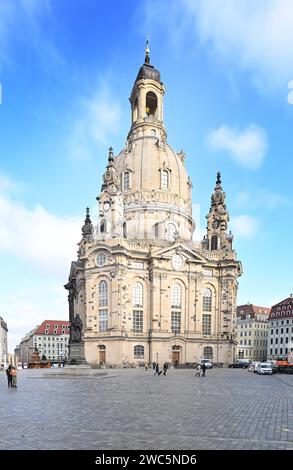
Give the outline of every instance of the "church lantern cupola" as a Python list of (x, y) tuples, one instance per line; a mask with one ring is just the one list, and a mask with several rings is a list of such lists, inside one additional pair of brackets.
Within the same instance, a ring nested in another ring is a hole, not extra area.
[(140, 68), (138, 73), (129, 99), (131, 104), (132, 116), (130, 133), (128, 137), (133, 136), (133, 131), (137, 130), (137, 127), (143, 126), (145, 131), (153, 129), (154, 126), (161, 131), (160, 137), (166, 139), (166, 132), (163, 123), (163, 98), (165, 91), (165, 87), (161, 81), (160, 72), (150, 62), (150, 53), (148, 41), (147, 40), (145, 62)]

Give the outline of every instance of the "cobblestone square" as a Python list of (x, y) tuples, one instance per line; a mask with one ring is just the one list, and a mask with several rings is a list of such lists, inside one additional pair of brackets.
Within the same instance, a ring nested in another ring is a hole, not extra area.
[(74, 449), (113, 450), (117, 449), (162, 450), (200, 450), (204, 449), (215, 450), (293, 449), (293, 375), (258, 376), (245, 370), (233, 369), (208, 369), (206, 378), (196, 377), (193, 369), (169, 369), (167, 376), (154, 376), (152, 370), (136, 369), (118, 369), (73, 371), (67, 368), (59, 370), (18, 370), (18, 389), (8, 389), (5, 372), (1, 372), (0, 379), (1, 394), (0, 399), (2, 431), (0, 437), (0, 449)]

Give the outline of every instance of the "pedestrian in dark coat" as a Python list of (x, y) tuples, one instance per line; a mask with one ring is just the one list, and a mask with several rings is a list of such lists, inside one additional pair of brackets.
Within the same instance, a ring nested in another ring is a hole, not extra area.
[(205, 377), (205, 373), (207, 368), (205, 364), (203, 362), (202, 367), (202, 377)]
[(159, 367), (159, 363), (156, 363), (155, 371), (154, 375), (159, 375), (163, 372), (161, 371), (160, 371)]
[(163, 375), (165, 375), (165, 377), (168, 369), (168, 364), (166, 361), (163, 366)]
[(8, 383), (8, 388), (11, 388), (12, 386), (12, 377), (11, 373), (12, 367), (10, 364), (9, 366), (6, 370), (6, 372)]

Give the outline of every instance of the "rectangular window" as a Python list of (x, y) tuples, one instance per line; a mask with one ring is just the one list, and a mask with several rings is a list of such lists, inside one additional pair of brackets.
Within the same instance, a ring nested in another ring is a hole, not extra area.
[(133, 331), (137, 333), (142, 333), (143, 331), (143, 311), (138, 310), (134, 310), (133, 313)]
[(212, 309), (212, 297), (210, 296), (203, 296), (203, 310), (206, 311), (210, 312)]
[(130, 187), (130, 183), (129, 172), (125, 172), (123, 176), (123, 190), (128, 190)]
[(203, 314), (203, 323), (202, 327), (203, 335), (211, 335), (211, 315), (207, 314)]
[(207, 269), (203, 271), (203, 276), (208, 277), (212, 277), (213, 275), (213, 271), (209, 269)]
[(181, 312), (177, 311), (173, 311), (172, 313), (171, 311), (171, 329), (172, 333), (177, 334), (179, 334), (181, 331)]
[(161, 170), (161, 189), (168, 189), (168, 180), (169, 174), (167, 170)]
[(143, 262), (137, 261), (132, 263), (132, 267), (136, 269), (143, 269), (144, 267), (144, 266)]
[(106, 310), (100, 310), (99, 313), (99, 330), (100, 332), (104, 332), (107, 331), (108, 325), (108, 310), (104, 309)]

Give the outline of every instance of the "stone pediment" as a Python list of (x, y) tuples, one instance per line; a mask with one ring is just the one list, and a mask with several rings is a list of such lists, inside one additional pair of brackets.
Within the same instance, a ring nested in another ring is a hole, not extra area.
[(170, 259), (175, 254), (180, 254), (188, 260), (188, 261), (196, 263), (203, 264), (207, 263), (207, 259), (197, 252), (197, 250), (193, 250), (181, 243), (178, 243), (170, 247), (160, 248), (156, 250), (153, 250), (151, 256), (155, 258), (161, 258)]

